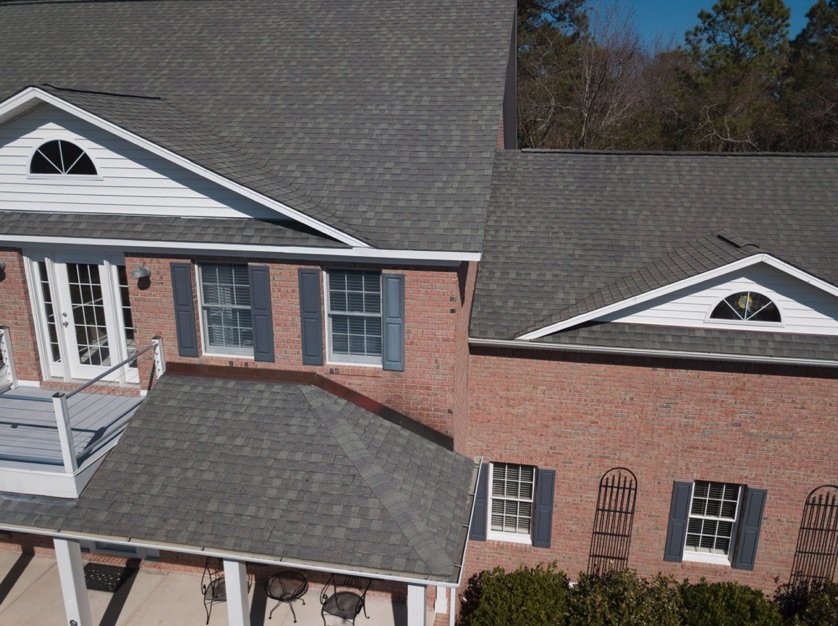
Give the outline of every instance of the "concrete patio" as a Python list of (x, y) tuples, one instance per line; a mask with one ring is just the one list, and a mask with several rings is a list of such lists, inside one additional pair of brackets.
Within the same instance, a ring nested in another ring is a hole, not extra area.
[[(205, 623), (206, 618), (200, 590), (201, 576), (197, 574), (150, 568), (140, 570), (114, 593), (88, 590), (94, 623), (100, 626), (199, 626)], [(52, 556), (23, 555), (19, 552), (0, 550), (0, 625), (52, 626), (66, 623), (64, 608), (56, 562)], [(361, 614), (357, 622), (359, 626), (403, 626), (406, 622), (406, 609), (404, 603), (395, 603), (382, 596), (369, 596), (367, 604), (368, 620)], [(269, 622), (268, 615), (274, 603), (266, 598), (261, 587), (261, 580), (250, 589), (250, 616), (252, 625), (290, 626), (294, 623), (289, 606), (284, 604), (277, 608)], [(314, 626), (323, 622), (320, 616), (319, 585), (312, 585), (305, 597), (306, 604), (295, 603), (299, 626)], [(210, 624), (220, 626), (227, 624), (226, 604), (214, 604)], [(348, 623), (332, 617), (326, 621), (329, 626)], [(432, 616), (427, 623), (434, 623)]]

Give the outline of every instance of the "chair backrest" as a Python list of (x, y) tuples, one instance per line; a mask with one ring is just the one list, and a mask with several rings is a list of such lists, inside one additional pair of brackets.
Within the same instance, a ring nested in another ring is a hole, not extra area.
[[(360, 597), (364, 600), (367, 592), (371, 584), (371, 579), (356, 576), (346, 575), (337, 576), (332, 573), (323, 588), (320, 595), (321, 604), (325, 604), (330, 596), (338, 592), (339, 588), (351, 588), (359, 592)], [(331, 593), (328, 592), (331, 586)]]
[(206, 594), (208, 589), (223, 578), (223, 574), (222, 565), (220, 559), (213, 559), (208, 557), (205, 562), (205, 566), (201, 582), (201, 589), (203, 594)]

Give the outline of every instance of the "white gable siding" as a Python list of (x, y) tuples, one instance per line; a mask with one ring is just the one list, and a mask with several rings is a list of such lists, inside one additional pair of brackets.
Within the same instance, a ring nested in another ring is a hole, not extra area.
[[(113, 135), (66, 112), (47, 105), (40, 105), (0, 126), (0, 210), (119, 213), (141, 215), (195, 216), (206, 217), (251, 217), (278, 218), (278, 213)], [(99, 174), (97, 178), (72, 176), (29, 176), (29, 160), (38, 146), (52, 139), (65, 139), (77, 144), (91, 157)]]
[[(615, 321), (631, 323), (710, 328), (745, 328), (757, 331), (783, 332), (817, 334), (838, 334), (838, 299), (806, 283), (764, 263), (760, 263), (706, 282), (603, 317), (602, 321)], [(709, 316), (714, 307), (725, 297), (741, 291), (758, 291), (773, 300), (780, 310), (782, 320), (781, 324), (730, 322), (710, 320)]]

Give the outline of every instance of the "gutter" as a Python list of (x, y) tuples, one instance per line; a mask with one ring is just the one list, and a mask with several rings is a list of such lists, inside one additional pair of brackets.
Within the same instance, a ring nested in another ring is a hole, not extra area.
[(829, 361), (799, 358), (726, 354), (722, 353), (626, 348), (585, 345), (551, 344), (522, 340), (483, 339), (469, 337), (469, 344), (475, 346), (527, 349), (602, 354), (661, 357), (699, 360), (772, 364), (812, 366), (834, 368), (838, 367), (838, 361)]
[(140, 548), (160, 550), (237, 561), (296, 568), (305, 570), (344, 575), (357, 576), (421, 586), (431, 585), (455, 590), (459, 587), (462, 574), (462, 565), (457, 583), (438, 580), (431, 577), (417, 578), (407, 575), (391, 574), (384, 570), (352, 570), (319, 562), (287, 559), (234, 551), (222, 551), (206, 547), (196, 548), (182, 545), (138, 540), (100, 535), (86, 534), (58, 529), (54, 530), (46, 530), (38, 528), (0, 523), (0, 530), (77, 541), (98, 541), (131, 548)]

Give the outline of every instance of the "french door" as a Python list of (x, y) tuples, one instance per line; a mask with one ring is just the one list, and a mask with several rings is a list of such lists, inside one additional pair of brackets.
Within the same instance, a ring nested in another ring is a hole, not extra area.
[[(40, 321), (40, 347), (45, 368), (51, 376), (67, 379), (88, 379), (98, 376), (135, 353), (136, 349), (124, 260), (117, 258), (104, 259), (62, 255), (32, 255), (30, 259), (30, 270)], [(120, 382), (134, 382), (138, 381), (135, 363), (109, 375), (106, 379)]]

